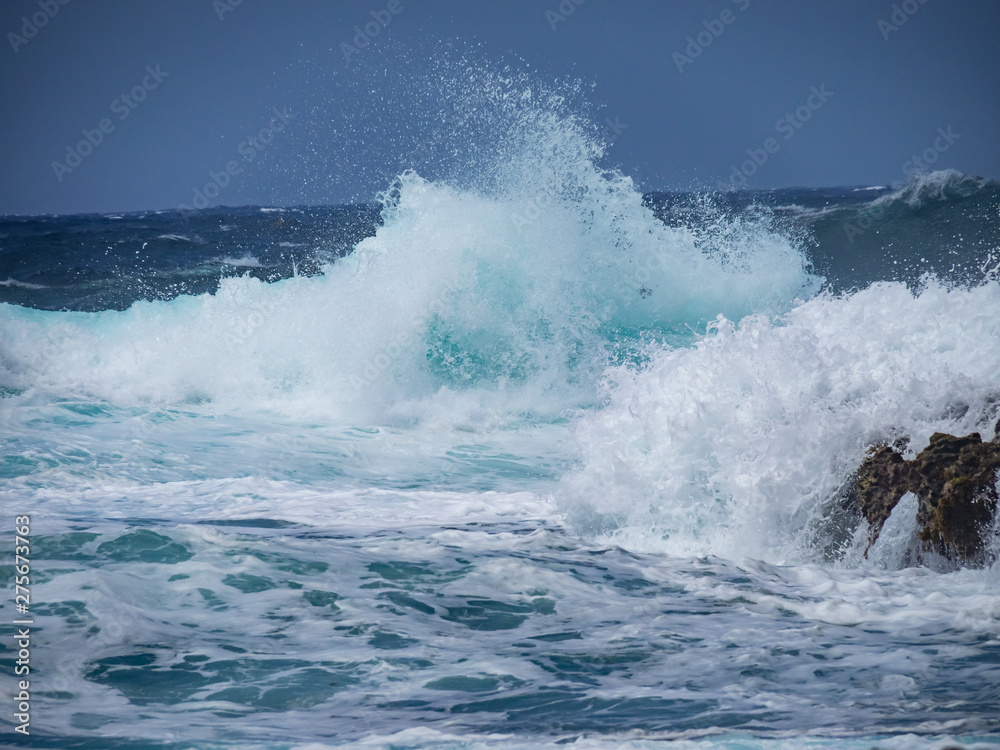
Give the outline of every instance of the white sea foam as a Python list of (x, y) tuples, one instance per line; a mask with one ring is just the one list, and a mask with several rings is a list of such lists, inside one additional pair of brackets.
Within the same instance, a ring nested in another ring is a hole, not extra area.
[(916, 563), (919, 550), (919, 530), (917, 519), (919, 500), (913, 492), (907, 492), (899, 500), (881, 529), (878, 538), (868, 551), (865, 562), (866, 568), (897, 570)]
[(246, 253), (245, 255), (238, 257), (226, 256), (221, 259), (221, 263), (232, 266), (240, 267), (257, 268), (262, 267), (261, 262), (255, 257)]
[(940, 201), (952, 197), (963, 197), (971, 195), (987, 186), (991, 182), (984, 178), (968, 175), (953, 169), (946, 169), (913, 174), (906, 183), (898, 187), (892, 192), (876, 199), (872, 205), (879, 206), (883, 204), (902, 201), (914, 210), (932, 201)]
[(721, 317), (696, 347), (656, 350), (646, 368), (617, 367), (608, 373), (608, 407), (583, 418), (578, 431), (583, 468), (566, 477), (559, 497), (574, 515), (579, 527), (629, 547), (680, 555), (714, 554), (730, 558), (747, 556), (781, 563), (817, 559), (839, 531), (831, 526), (836, 495), (871, 444), (909, 436), (911, 454), (923, 448), (936, 430), (961, 435), (977, 430), (991, 437), (1000, 393), (1000, 283), (969, 289), (951, 289), (930, 281), (916, 294), (901, 284), (880, 284), (846, 297), (820, 296), (775, 319), (754, 314), (735, 324)]

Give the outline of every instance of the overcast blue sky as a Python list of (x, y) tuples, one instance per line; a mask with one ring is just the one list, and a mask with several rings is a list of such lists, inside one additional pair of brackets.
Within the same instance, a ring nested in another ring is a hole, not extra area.
[[(388, 185), (416, 135), (386, 136), (412, 122), (434, 120), (401, 91), (432, 71), (435, 52), (453, 41), (493, 64), (527, 65), (540, 80), (573, 77), (588, 83), (597, 121), (621, 123), (607, 158), (647, 190), (716, 186), (755, 154), (763, 161), (745, 181), (751, 187), (865, 185), (901, 182), (924, 151), (933, 156), (933, 166), (1000, 179), (1000, 3), (988, 0), (794, 2), (790, 0), (707, 0), (700, 2), (560, 0), (326, 0), (6, 0), (0, 13), (0, 94), (3, 100), (0, 208), (2, 214), (102, 212), (170, 208), (193, 203), (213, 174), (226, 185), (210, 203), (280, 205), (366, 201)], [(373, 75), (395, 81), (383, 91), (372, 88)], [(365, 96), (383, 102), (369, 113)], [(266, 143), (250, 140), (265, 128)], [(372, 39), (357, 36), (367, 26)]]

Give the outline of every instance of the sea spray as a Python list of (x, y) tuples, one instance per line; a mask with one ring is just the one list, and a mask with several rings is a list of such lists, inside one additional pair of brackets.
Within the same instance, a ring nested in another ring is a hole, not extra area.
[[(735, 321), (754, 311), (780, 312), (819, 287), (798, 244), (748, 217), (721, 218), (711, 227), (669, 227), (657, 220), (628, 176), (599, 166), (604, 145), (556, 93), (521, 79), (478, 71), (472, 80), (439, 82), (441, 96), (457, 97), (476, 122), (468, 125), (493, 147), (474, 151), (475, 175), (466, 166), (440, 166), (443, 177), (432, 183), (413, 171), (403, 172), (382, 198), (382, 225), (347, 257), (325, 265), (323, 275), (268, 284), (249, 277), (223, 279), (217, 292), (163, 302), (138, 302), (126, 311), (69, 316), (3, 308), (3, 367), (8, 386), (132, 405), (206, 404), (208, 409), (245, 413), (268, 410), (363, 422), (421, 418), (417, 403), (426, 403), (425, 417), (442, 414), (440, 391), (475, 391), (493, 419), (504, 412), (548, 418), (593, 403), (603, 368), (649, 339), (685, 335), (721, 314)], [(32, 342), (67, 324), (76, 329), (42, 360), (30, 352)], [(528, 225), (514, 220), (526, 202), (536, 200), (544, 208)]]
[[(934, 432), (992, 434), (1000, 388), (1000, 285), (992, 281), (973, 289), (952, 288), (930, 279), (917, 294), (900, 284), (877, 284), (850, 296), (821, 295), (776, 318), (755, 314), (735, 323), (721, 317), (694, 347), (651, 352), (648, 366), (611, 368), (606, 383), (609, 405), (584, 417), (576, 429), (584, 467), (565, 476), (560, 496), (578, 529), (628, 547), (677, 555), (711, 554), (730, 558), (751, 557), (783, 564), (823, 560), (829, 549), (838, 493), (871, 445), (908, 436), (912, 452), (921, 450)], [(857, 564), (857, 550), (840, 549), (834, 557), (847, 556)]]

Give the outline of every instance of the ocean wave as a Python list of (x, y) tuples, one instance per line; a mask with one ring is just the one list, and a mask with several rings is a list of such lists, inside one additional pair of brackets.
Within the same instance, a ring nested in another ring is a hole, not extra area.
[(915, 174), (903, 185), (895, 189), (892, 193), (875, 199), (872, 205), (881, 205), (887, 203), (903, 203), (913, 209), (917, 209), (932, 202), (949, 200), (955, 198), (966, 198), (985, 191), (996, 192), (1000, 189), (1000, 183), (985, 178), (967, 175), (953, 169), (947, 169)]
[(580, 529), (626, 547), (683, 556), (713, 554), (735, 560), (745, 556), (777, 563), (821, 561), (827, 556), (858, 560), (857, 520), (837, 528), (836, 499), (870, 445), (908, 436), (912, 453), (921, 450), (935, 431), (964, 435), (976, 430), (991, 437), (1000, 402), (1000, 282), (962, 290), (931, 281), (916, 294), (902, 284), (878, 284), (852, 295), (816, 297), (777, 319), (755, 314), (735, 323), (721, 317), (695, 347), (655, 350), (647, 368), (612, 367), (606, 380), (608, 406), (583, 418), (577, 431), (582, 467), (564, 478), (561, 501)]
[[(554, 417), (564, 410), (593, 404), (596, 385), (607, 363), (635, 357), (646, 339), (684, 340), (720, 313), (734, 320), (755, 312), (781, 312), (820, 288), (798, 243), (770, 225), (766, 217), (719, 215), (698, 226), (667, 226), (656, 218), (629, 177), (597, 165), (605, 146), (585, 122), (565, 109), (556, 95), (518, 81), (483, 73), (473, 81), (454, 81), (447, 96), (464, 98), (463, 109), (476, 112), (491, 135), (489, 152), (479, 152), (476, 173), (456, 171), (432, 182), (406, 170), (382, 197), (382, 225), (347, 257), (326, 266), (323, 275), (268, 284), (249, 278), (223, 280), (216, 294), (137, 304), (127, 311), (78, 316), (29, 316), (10, 308), (1, 309), (0, 378), (21, 389), (33, 387), (126, 403), (213, 403), (218, 408), (246, 410), (274, 408), (339, 417), (363, 413), (372, 419), (437, 419), (453, 410), (440, 405), (450, 397), (463, 416), (491, 423), (501, 414)], [(58, 324), (73, 329), (41, 356), (31, 342), (49, 338)]]

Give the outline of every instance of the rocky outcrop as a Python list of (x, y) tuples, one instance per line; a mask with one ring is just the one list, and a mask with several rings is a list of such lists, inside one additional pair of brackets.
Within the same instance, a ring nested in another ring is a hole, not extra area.
[(847, 502), (863, 515), (870, 527), (869, 550), (898, 501), (907, 492), (913, 492), (919, 500), (917, 522), (923, 547), (962, 564), (974, 564), (982, 558), (987, 542), (986, 534), (997, 512), (997, 480), (1000, 467), (1000, 442), (984, 443), (979, 433), (959, 437), (936, 432), (930, 439), (929, 445), (912, 460), (906, 461), (896, 447), (882, 446), (871, 449), (856, 473), (853, 491)]

